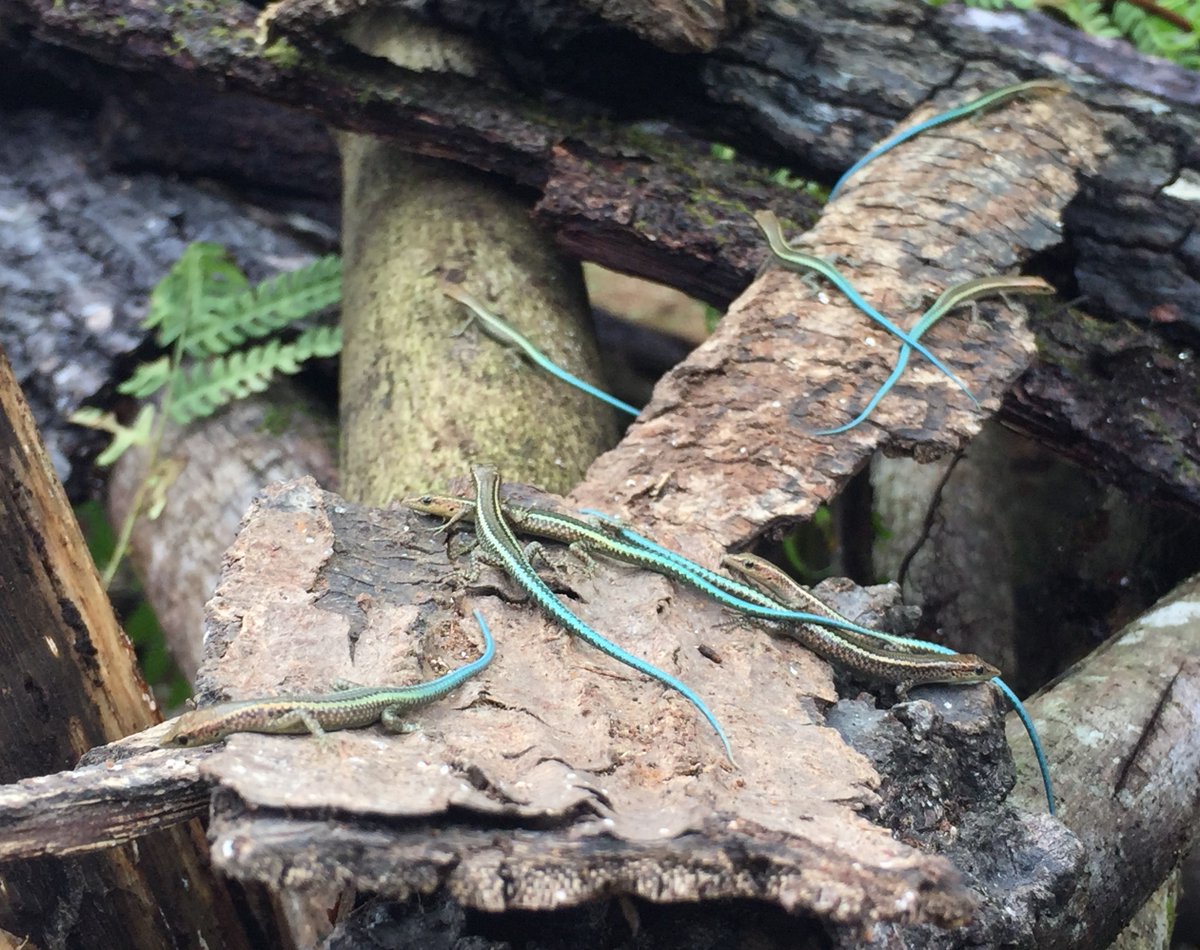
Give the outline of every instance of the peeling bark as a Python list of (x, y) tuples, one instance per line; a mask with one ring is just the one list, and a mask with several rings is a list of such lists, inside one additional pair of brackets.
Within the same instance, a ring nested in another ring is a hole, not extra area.
[[(367, 682), (411, 682), (462, 664), (480, 649), (469, 609), (482, 609), (499, 642), (498, 658), (486, 672), (422, 714), (422, 732), (394, 738), (369, 730), (333, 734), (329, 744), (257, 735), (235, 735), (222, 750), (177, 753), (215, 784), (214, 852), (231, 875), (301, 889), (336, 879), (395, 898), (444, 886), (465, 905), (488, 910), (557, 907), (621, 890), (656, 902), (750, 896), (857, 931), (874, 920), (957, 926), (977, 913), (976, 902), (946, 860), (916, 849), (950, 847), (956, 826), (982, 820), (972, 846), (993, 833), (1005, 848), (1040, 848), (1035, 878), (1070, 876), (1070, 862), (1049, 858), (1047, 846), (1071, 854), (1071, 843), (1038, 818), (1010, 815), (988, 822), (1013, 776), (989, 689), (923, 688), (887, 713), (836, 689), (828, 667), (789, 640), (729, 622), (723, 611), (650, 575), (604, 564), (591, 576), (559, 572), (581, 614), (628, 648), (681, 676), (711, 703), (734, 739), (740, 767), (729, 768), (712, 733), (685, 700), (570, 641), (522, 604), (505, 604), (493, 575), (466, 587), (427, 518), (354, 506), (304, 480), (271, 488), (253, 508), (230, 555), (208, 618), (209, 659), (202, 678), (202, 699), (317, 687), (343, 675)], [(132, 776), (137, 762), (166, 771), (163, 751), (140, 756), (157, 729), (104, 752)], [(882, 590), (866, 601), (870, 623), (895, 593)], [(93, 804), (83, 826), (114, 820)], [(890, 771), (896, 781), (880, 787), (876, 767)], [(870, 816), (904, 832), (900, 843)], [(834, 599), (847, 612), (859, 591)]]
[[(494, 626), (500, 649), (495, 665), (423, 715), (423, 731), (399, 738), (371, 730), (333, 734), (327, 746), (302, 738), (238, 735), (222, 749), (170, 754), (146, 750), (159, 728), (100, 751), (90, 761), (116, 760), (125, 776), (159, 774), (163, 789), (194, 768), (218, 786), (213, 831), (227, 872), (301, 888), (338, 879), (397, 898), (445, 885), (466, 906), (493, 909), (571, 902), (607, 886), (668, 901), (693, 893), (753, 895), (822, 921), (838, 946), (863, 945), (862, 923), (875, 920), (873, 945), (940, 947), (998, 944), (1047, 947), (1104, 945), (1144, 900), (1196, 832), (1200, 702), (1190, 694), (1197, 638), (1195, 579), (1182, 586), (1032, 703), (1059, 786), (1062, 819), (1084, 846), (1041, 812), (1040, 789), (1018, 725), (1009, 723), (1022, 772), (1015, 799), (1035, 814), (1007, 813), (995, 798), (1006, 787), (1004, 746), (994, 743), (994, 706), (986, 690), (925, 690), (886, 711), (832, 683), (828, 668), (793, 643), (725, 623), (721, 611), (653, 577), (604, 564), (588, 579), (572, 568), (558, 573), (581, 613), (643, 655), (683, 672), (726, 722), (742, 762), (737, 772), (723, 766), (715, 741), (685, 702), (569, 643), (520, 604), (504, 604), (487, 576), (465, 589), (426, 519), (352, 506), (303, 480), (265, 492), (246, 522), (210, 612), (214, 645), (208, 683), (234, 693), (316, 685), (352, 670), (360, 679), (416, 677), (459, 665), (479, 650), (468, 610), (479, 606)], [(93, 829), (121, 819), (109, 801), (127, 794), (121, 784), (54, 776), (37, 781), (46, 794), (76, 795), (80, 807), (57, 812)], [(0, 794), (0, 823), (19, 827), (11, 809), (29, 817), (30, 782)], [(975, 891), (970, 899), (944, 860), (912, 849), (912, 844), (944, 850)], [(1078, 741), (1080, 721), (1095, 723), (1100, 750)], [(974, 918), (968, 929), (943, 931), (917, 922), (945, 925), (966, 912)], [(42, 833), (80, 844), (78, 833), (46, 823)], [(703, 662), (693, 648), (702, 641), (722, 660)], [(672, 868), (661, 885), (640, 867)], [(894, 841), (869, 820), (886, 820), (902, 839)]]
[[(337, 735), (337, 747), (241, 734), (200, 767), (219, 788), (214, 815), (215, 852), (234, 876), (298, 887), (336, 877), (400, 900), (444, 885), (464, 905), (485, 910), (548, 909), (622, 891), (654, 901), (753, 897), (854, 929), (885, 920), (960, 926), (972, 917), (983, 932), (1052, 913), (1050, 895), (1068, 886), (1079, 852), (1056, 823), (1008, 813), (998, 804), (1011, 778), (994, 698), (988, 689), (922, 689), (887, 713), (834, 687), (828, 668), (792, 643), (726, 625), (723, 611), (653, 576), (605, 565), (583, 579), (563, 566), (558, 579), (580, 615), (626, 647), (686, 680), (710, 704), (732, 735), (739, 768), (725, 766), (714, 737), (689, 704), (571, 642), (523, 605), (505, 606), (494, 594), (506, 587), (492, 574), (464, 587), (427, 519), (351, 506), (303, 481), (269, 489), (246, 521), (208, 615), (210, 659), (201, 676), (204, 700), (325, 686), (332, 679), (407, 683), (460, 665), (479, 652), (469, 610), (482, 609), (500, 646), (490, 669), (422, 716), (423, 732), (392, 743), (369, 731)], [(982, 853), (985, 839), (1037, 871), (1016, 891), (1021, 911), (979, 878), (969, 882), (997, 906), (979, 909), (939, 859), (908, 847), (955, 850), (957, 837)], [(398, 833), (350, 821), (304, 820), (331, 813), (371, 815)], [(858, 592), (824, 593), (851, 615)], [(350, 773), (329, 772), (332, 761), (357, 763)], [(876, 623), (882, 603), (877, 598), (864, 615)], [(905, 845), (895, 841), (868, 817), (900, 833)]]
[[(756, 281), (732, 307), (714, 335), (659, 382), (651, 403), (617, 448), (599, 459), (571, 497), (585, 507), (597, 507), (674, 534), (679, 547), (709, 552), (742, 544), (780, 524), (809, 517), (881, 448), (927, 458), (960, 449), (979, 428), (980, 416), (927, 362), (913, 363), (898, 391), (879, 406), (870, 422), (835, 438), (810, 433), (848, 421), (887, 375), (898, 351), (895, 343), (843, 298), (821, 293), (814, 306), (800, 277), (773, 269)], [(1088, 112), (1072, 100), (1036, 100), (992, 117), (987, 126), (920, 138), (914, 148), (880, 157), (871, 177), (826, 206), (823, 216), (803, 241), (811, 254), (850, 257), (859, 290), (894, 315), (900, 306), (918, 312), (924, 305), (894, 292), (895, 287), (943, 289), (969, 276), (1003, 272), (1056, 242), (1059, 215), (1074, 193), (1075, 173), (1099, 162), (1106, 148)], [(939, 323), (926, 339), (985, 402), (1001, 395), (1032, 359), (1032, 337), (1016, 311), (1000, 305), (989, 327), (953, 319)], [(939, 168), (939, 182), (930, 181), (929, 167)], [(980, 166), (979, 155), (996, 156)]]

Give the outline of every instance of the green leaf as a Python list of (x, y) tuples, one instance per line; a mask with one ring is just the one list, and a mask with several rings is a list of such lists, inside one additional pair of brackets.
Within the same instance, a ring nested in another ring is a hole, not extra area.
[(706, 304), (704, 308), (704, 318), (706, 330), (709, 335), (715, 332), (718, 324), (724, 315), (722, 311), (712, 305)]
[(82, 426), (112, 433), (113, 439), (96, 460), (96, 464), (102, 467), (110, 466), (133, 445), (148, 446), (152, 438), (152, 430), (156, 412), (154, 406), (147, 405), (142, 407), (132, 426), (126, 426), (119, 422), (113, 413), (101, 411), (91, 407), (85, 407), (78, 410), (69, 417), (69, 421)]
[(119, 384), (117, 388), (120, 393), (134, 396), (140, 399), (146, 398), (159, 390), (167, 383), (171, 376), (171, 362), (169, 357), (163, 356), (157, 360), (139, 365), (131, 377)]
[(188, 351), (195, 355), (218, 355), (227, 353), (248, 340), (267, 336), (304, 317), (333, 305), (340, 299), (342, 270), (340, 257), (328, 256), (316, 260), (298, 269), (272, 278), (228, 298), (188, 335)]
[(233, 297), (245, 290), (248, 282), (240, 270), (229, 260), (223, 247), (209, 242), (197, 242), (188, 246), (179, 260), (152, 291), (147, 314), (142, 325), (148, 329), (157, 329), (156, 339), (161, 347), (169, 346), (191, 329), (200, 328)]
[(209, 415), (232, 400), (265, 390), (276, 373), (294, 374), (309, 358), (333, 356), (340, 351), (342, 340), (340, 327), (317, 327), (304, 331), (292, 343), (284, 344), (276, 340), (225, 356), (214, 357), (179, 375), (173, 385), (170, 413), (172, 419), (181, 425)]

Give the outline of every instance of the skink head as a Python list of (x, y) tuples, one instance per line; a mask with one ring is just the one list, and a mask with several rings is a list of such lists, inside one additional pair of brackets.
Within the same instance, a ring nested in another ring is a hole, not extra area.
[(160, 747), (190, 747), (214, 743), (237, 731), (273, 732), (284, 731), (273, 727), (275, 720), (288, 717), (295, 705), (285, 697), (254, 700), (234, 701), (196, 709), (185, 713), (178, 718), (160, 740)]
[(229, 713), (220, 705), (189, 711), (177, 718), (159, 741), (160, 747), (185, 748), (217, 742), (234, 730), (229, 727)]
[(402, 505), (418, 512), (434, 516), (453, 520), (461, 519), (468, 510), (473, 508), (473, 503), (466, 499), (430, 494), (424, 494), (403, 499)]
[(897, 690), (902, 695), (911, 686), (927, 684), (941, 684), (964, 685), (983, 683), (994, 679), (1000, 675), (999, 670), (981, 658), (972, 654), (895, 654), (902, 657), (902, 666), (897, 667), (889, 677), (902, 678)]
[(953, 656), (946, 655), (945, 659), (952, 659), (962, 667), (961, 672), (953, 678), (953, 682), (965, 684), (983, 683), (991, 680), (1001, 675), (1001, 671), (976, 655), (970, 654), (960, 654)]
[(784, 603), (794, 602), (796, 590), (800, 590), (798, 583), (791, 579), (782, 569), (760, 557), (750, 554), (727, 554), (722, 557), (721, 565), (732, 571), (753, 586)]

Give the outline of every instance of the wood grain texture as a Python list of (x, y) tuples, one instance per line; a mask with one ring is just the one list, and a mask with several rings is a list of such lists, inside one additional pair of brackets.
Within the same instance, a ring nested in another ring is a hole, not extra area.
[[(4, 699), (4, 715), (0, 717), (0, 781), (7, 783), (67, 768), (92, 746), (147, 727), (157, 719), (154, 703), (137, 669), (132, 647), (119, 627), (76, 522), (6, 357), (0, 350), (0, 648), (9, 661), (0, 666), (0, 694)], [(44, 944), (53, 937), (80, 947), (111, 947), (112, 933), (121, 933), (128, 947), (184, 947), (198, 940), (233, 948), (247, 947), (227, 891), (211, 876), (198, 827), (190, 825), (153, 834), (138, 843), (64, 861), (13, 860), (0, 867), (0, 927)], [(39, 801), (33, 814), (48, 819)], [(163, 915), (144, 912), (150, 906), (163, 908)], [(108, 844), (129, 838), (118, 833)], [(63, 917), (64, 905), (76, 910)], [(95, 828), (82, 837), (97, 837)]]
[[(1200, 815), (1200, 674), (1200, 577), (1188, 580), (1067, 673), (1029, 704), (1042, 727), (1044, 739), (1055, 752), (1063, 822), (1079, 836), (1085, 848), (1087, 886), (1070, 896), (1067, 931), (1047, 934), (1043, 947), (1105, 946), (1195, 843)], [(1032, 783), (1025, 783), (1021, 796), (1026, 803), (1034, 800)], [(1010, 740), (1018, 739), (1010, 724)]]
[[(369, 890), (400, 898), (444, 885), (465, 905), (491, 911), (569, 906), (616, 890), (654, 901), (750, 897), (854, 927), (873, 921), (959, 925), (979, 910), (945, 859), (912, 848), (954, 849), (949, 824), (972, 823), (971, 848), (994, 835), (1005, 851), (1029, 849), (1038, 893), (1049, 893), (1072, 873), (1072, 843), (1058, 825), (996, 809), (1012, 777), (997, 730), (999, 708), (988, 688), (924, 688), (889, 713), (839, 695), (827, 666), (793, 643), (729, 621), (722, 610), (645, 573), (601, 564), (591, 577), (564, 566), (557, 579), (575, 610), (618, 643), (686, 680), (712, 707), (731, 736), (740, 767), (729, 769), (711, 732), (687, 702), (566, 637), (523, 604), (506, 604), (494, 595), (508, 586), (490, 571), (465, 587), (430, 519), (352, 506), (304, 480), (267, 489), (247, 518), (209, 611), (204, 700), (321, 687), (340, 677), (365, 682), (411, 682), (459, 665), (479, 650), (469, 610), (481, 608), (497, 639), (493, 666), (422, 717), (423, 732), (396, 739), (371, 730), (337, 734), (331, 745), (243, 733), (202, 763), (201, 772), (218, 786), (214, 851), (228, 873), (254, 880), (287, 880), (298, 887), (346, 874)], [(347, 821), (308, 823), (302, 816), (333, 811)], [(867, 816), (905, 830), (904, 845)], [(875, 617), (886, 602), (877, 591), (865, 616)], [(371, 815), (370, 829), (348, 818)]]
[[(167, 827), (207, 816), (211, 790), (200, 778), (196, 762), (182, 762), (176, 757), (154, 750), (148, 739), (106, 747), (107, 755), (115, 755), (130, 746), (145, 754), (135, 762), (116, 763), (101, 759), (79, 769), (33, 777), (0, 787), (0, 811), (3, 834), (0, 838), (0, 860), (8, 861), (109, 850), (116, 845), (140, 839)], [(150, 735), (163, 732), (153, 728)]]
[[(831, 498), (879, 447), (928, 458), (959, 449), (978, 429), (982, 415), (926, 361), (914, 359), (900, 390), (882, 403), (869, 423), (838, 437), (814, 437), (808, 433), (848, 421), (887, 375), (899, 346), (834, 290), (821, 290), (816, 298), (796, 274), (770, 269), (736, 301), (714, 335), (658, 383), (653, 400), (619, 446), (598, 460), (571, 498), (673, 535), (682, 547), (708, 552), (739, 545), (789, 519), (802, 520)], [(804, 248), (813, 254), (847, 259), (858, 290), (905, 326), (926, 306), (921, 300), (965, 278), (1006, 272), (1057, 241), (1062, 210), (1074, 193), (1076, 171), (1098, 163), (1106, 147), (1086, 108), (1070, 99), (1020, 103), (980, 124), (924, 136), (870, 165), (804, 237)], [(925, 337), (991, 409), (1033, 358), (1033, 338), (1017, 310), (998, 305), (987, 325), (961, 316), (944, 320)]]

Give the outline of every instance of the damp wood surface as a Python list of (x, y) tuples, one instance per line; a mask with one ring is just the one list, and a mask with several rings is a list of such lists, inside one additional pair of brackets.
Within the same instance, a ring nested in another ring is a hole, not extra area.
[[(352, 505), (305, 479), (268, 488), (255, 504), (226, 560), (221, 585), (209, 609), (210, 656), (201, 681), (203, 700), (325, 686), (338, 676), (373, 682), (429, 678), (477, 657), (481, 642), (468, 610), (482, 609), (497, 638), (494, 666), (419, 716), (423, 731), (396, 737), (374, 728), (331, 734), (326, 744), (305, 737), (235, 736), (223, 747), (187, 751), (154, 749), (161, 726), (94, 751), (75, 771), (0, 788), (0, 821), (18, 854), (91, 849), (186, 817), (211, 790), (213, 853), (225, 874), (317, 890), (334, 878), (394, 899), (444, 886), (465, 906), (492, 909), (568, 905), (608, 888), (662, 902), (701, 896), (755, 897), (839, 929), (869, 922), (910, 945), (958, 947), (964, 941), (1052, 947), (1106, 942), (1158, 879), (1164, 857), (1191, 844), (1196, 769), (1195, 580), (1180, 588), (1032, 702), (1060, 791), (1061, 824), (1046, 815), (1027, 752), (1012, 811), (1001, 801), (1013, 779), (987, 688), (917, 690), (908, 702), (885, 709), (796, 645), (739, 622), (657, 577), (603, 563), (588, 576), (567, 552), (551, 549), (559, 591), (581, 615), (625, 646), (685, 679), (712, 706), (734, 742), (740, 768), (729, 768), (711, 731), (683, 699), (570, 640), (487, 572), (466, 583), (466, 535), (447, 543), (426, 517)], [(820, 591), (849, 615), (904, 630), (886, 595), (843, 583)], [(1080, 723), (1096, 722), (1100, 708), (1124, 728), (1104, 728), (1104, 749), (1080, 735)], [(555, 499), (510, 485), (521, 502), (554, 505)], [(1009, 722), (1010, 747), (1024, 749), (1024, 732)]]
[[(482, 647), (470, 610), (481, 609), (497, 641), (497, 658), (486, 671), (419, 715), (421, 731), (397, 738), (372, 729), (333, 734), (327, 743), (241, 733), (201, 761), (200, 772), (214, 787), (214, 855), (225, 872), (252, 880), (312, 883), (345, 869), (366, 889), (400, 898), (442, 884), (465, 905), (493, 911), (574, 904), (616, 890), (656, 901), (753, 897), (836, 923), (899, 922), (958, 926), (974, 915), (977, 902), (947, 859), (914, 847), (972, 809), (994, 809), (1012, 779), (1007, 750), (998, 739), (999, 703), (988, 687), (916, 691), (907, 716), (889, 717), (852, 702), (842, 710), (847, 730), (878, 734), (885, 727), (921, 734), (896, 743), (897, 758), (929, 756), (907, 800), (894, 787), (881, 794), (877, 769), (826, 723), (826, 710), (839, 699), (829, 667), (792, 642), (726, 617), (722, 610), (651, 575), (603, 563), (588, 577), (563, 550), (554, 552), (562, 594), (579, 614), (624, 647), (684, 680), (709, 704), (731, 737), (738, 766), (730, 767), (712, 730), (683, 698), (578, 643), (512, 596), (504, 579), (489, 570), (465, 583), (462, 537), (446, 542), (434, 521), (408, 512), (357, 507), (302, 480), (268, 488), (252, 509), (227, 560), (207, 617), (208, 660), (200, 673), (201, 701), (325, 688), (336, 678), (369, 683), (415, 682), (470, 662)], [(1002, 811), (989, 820), (995, 834), (1041, 854), (1069, 847), (1069, 838), (1038, 837), (1038, 820)], [(884, 615), (891, 597), (879, 590), (873, 598), (851, 593), (843, 606), (867, 607), (866, 619)], [(901, 841), (869, 817), (882, 809), (912, 832)], [(321, 815), (341, 815), (333, 824), (304, 819)], [(1052, 860), (1054, 877), (1069, 866)]]

